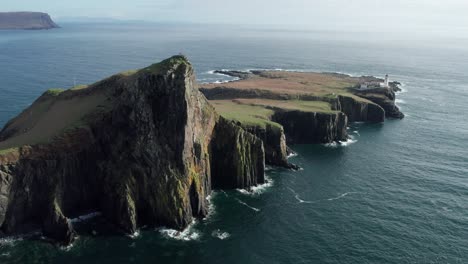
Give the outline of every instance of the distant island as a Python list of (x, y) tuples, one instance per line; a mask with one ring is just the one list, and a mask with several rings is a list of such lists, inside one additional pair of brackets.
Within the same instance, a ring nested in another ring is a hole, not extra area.
[(0, 30), (38, 30), (47, 29), (60, 28), (51, 18), (47, 13), (35, 12), (0, 12)]

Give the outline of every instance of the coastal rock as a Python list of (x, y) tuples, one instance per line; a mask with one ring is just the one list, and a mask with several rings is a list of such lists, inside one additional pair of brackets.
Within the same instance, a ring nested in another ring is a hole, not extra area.
[[(265, 127), (257, 126), (242, 126), (245, 130), (255, 135), (262, 140), (264, 145), (265, 151), (265, 160), (266, 164), (283, 167), (291, 167), (291, 164), (287, 160), (287, 152), (286, 137), (282, 126), (275, 126), (268, 123)], [(239, 123), (239, 125), (243, 125)]]
[(28, 29), (33, 30), (58, 28), (59, 26), (53, 21), (49, 15), (45, 13), (35, 12), (0, 12), (0, 29)]
[(236, 124), (221, 117), (217, 124), (211, 145), (211, 152), (216, 158), (212, 159), (211, 165), (213, 174), (212, 181), (213, 187), (219, 189), (245, 188), (265, 183), (264, 174), (265, 155), (262, 141), (252, 134), (247, 132)]
[(348, 96), (338, 96), (338, 109), (346, 114), (349, 122), (364, 122), (379, 123), (385, 121), (385, 110), (380, 106), (374, 103), (370, 102), (363, 102), (363, 100), (358, 100), (352, 97)]
[(377, 89), (360, 90), (356, 90), (355, 93), (358, 96), (366, 99), (371, 101), (380, 106), (385, 110), (385, 116), (388, 118), (395, 118), (400, 119), (404, 118), (404, 114), (398, 108), (395, 103), (396, 98), (394, 90), (391, 88), (375, 88)]
[(284, 128), (288, 142), (292, 144), (308, 144), (329, 143), (337, 141), (347, 141), (347, 126), (348, 122), (347, 117), (344, 113), (340, 112), (332, 113), (320, 113), (296, 111), (278, 111), (272, 116), (272, 120), (282, 125)]
[[(135, 72), (116, 75), (83, 89), (65, 91), (48, 100), (45, 115), (51, 111), (55, 114), (59, 105), (66, 105), (68, 110), (73, 109), (73, 104), (84, 103), (93, 109), (75, 123), (57, 129), (57, 133), (46, 142), (30, 143), (15, 148), (10, 145), (21, 140), (30, 140), (36, 127), (48, 118), (29, 119), (32, 112), (27, 109), (4, 128), (1, 138), (0, 147), (12, 147), (0, 152), (0, 218), (5, 235), (18, 234), (39, 229), (47, 236), (63, 244), (69, 244), (74, 239), (74, 230), (68, 219), (91, 212), (99, 211), (117, 229), (127, 234), (133, 234), (139, 226), (165, 226), (181, 230), (191, 223), (193, 217), (201, 217), (207, 214), (207, 198), (213, 188), (247, 188), (264, 182), (264, 154), (261, 140), (236, 125), (221, 118), (200, 92), (194, 88), (194, 70), (184, 56), (177, 56)], [(44, 105), (44, 101), (37, 100), (29, 109)], [(80, 105), (78, 113), (85, 112), (84, 107)]]

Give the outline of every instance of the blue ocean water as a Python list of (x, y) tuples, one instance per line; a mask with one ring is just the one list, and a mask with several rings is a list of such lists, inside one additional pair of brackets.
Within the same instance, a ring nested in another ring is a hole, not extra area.
[(143, 67), (175, 54), (185, 53), (195, 65), (199, 82), (224, 81), (226, 77), (210, 74), (213, 69), (276, 69), (341, 72), (356, 75), (366, 74), (380, 76), (388, 73), (392, 79), (402, 82), (404, 91), (398, 95), (398, 103), (407, 117), (402, 120), (389, 120), (384, 124), (351, 124), (349, 130), (352, 140), (347, 146), (303, 145), (292, 146), (299, 154), (290, 160), (304, 169), (296, 172), (271, 167), (266, 173), (273, 183), (257, 189), (255, 193), (246, 193), (239, 190), (213, 193), (212, 212), (208, 219), (198, 221), (181, 235), (167, 229), (143, 230), (137, 237), (99, 236), (84, 233), (71, 248), (61, 248), (39, 241), (16, 238), (0, 239), (0, 263), (330, 263), (468, 263), (468, 124), (466, 117), (468, 108), (468, 39), (413, 35), (408, 36), (316, 31), (274, 30), (227, 26), (143, 24), (64, 24), (62, 29), (47, 31), (0, 31), (0, 126), (26, 107), (44, 91), (50, 88), (70, 87), (75, 83), (91, 83), (117, 72)]

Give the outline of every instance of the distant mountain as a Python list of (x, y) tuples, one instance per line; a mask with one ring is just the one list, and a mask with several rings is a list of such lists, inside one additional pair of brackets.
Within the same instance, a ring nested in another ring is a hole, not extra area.
[(0, 12), (0, 29), (27, 29), (32, 30), (47, 29), (58, 28), (59, 27), (51, 18), (47, 13), (35, 12)]

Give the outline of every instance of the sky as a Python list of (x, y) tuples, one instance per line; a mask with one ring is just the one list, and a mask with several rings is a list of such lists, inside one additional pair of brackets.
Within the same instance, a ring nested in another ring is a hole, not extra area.
[(41, 11), (49, 13), (53, 18), (59, 21), (77, 17), (110, 18), (122, 20), (140, 20), (164, 22), (178, 22), (224, 24), (267, 25), (319, 29), (352, 30), (370, 30), (374, 31), (385, 30), (403, 31), (426, 30), (444, 31), (448, 29), (465, 30), (468, 25), (468, 0), (230, 0), (226, 1), (220, 0), (73, 0), (20, 0), (6, 1), (0, 7), (0, 11)]

